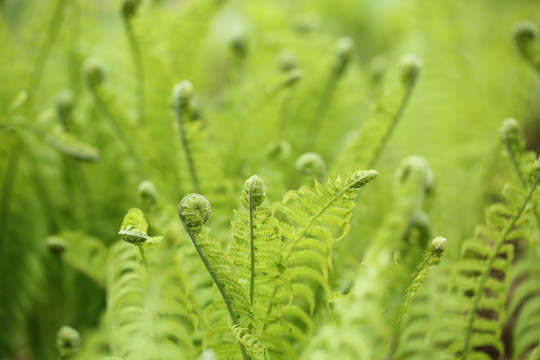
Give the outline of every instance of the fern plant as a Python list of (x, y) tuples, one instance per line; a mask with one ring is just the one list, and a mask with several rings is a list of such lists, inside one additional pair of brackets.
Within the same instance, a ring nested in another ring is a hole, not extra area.
[(126, 0), (111, 2), (1, 0), (0, 5), (0, 78), (0, 290), (0, 359), (117, 359), (440, 359), (536, 359), (540, 355), (538, 265), (540, 229), (538, 136), (538, 19), (536, 2), (430, 2), (322, 1)]

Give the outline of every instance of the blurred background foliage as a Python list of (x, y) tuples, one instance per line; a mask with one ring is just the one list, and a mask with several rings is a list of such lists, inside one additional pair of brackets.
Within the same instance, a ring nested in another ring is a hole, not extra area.
[[(106, 295), (92, 281), (64, 265), (45, 248), (45, 238), (62, 230), (80, 230), (109, 244), (117, 239), (118, 228), (127, 209), (137, 205), (136, 191), (141, 180), (150, 179), (159, 191), (161, 204), (172, 212), (183, 195), (193, 191), (186, 172), (172, 107), (171, 88), (180, 81), (188, 78), (194, 86), (208, 150), (214, 154), (207, 182), (223, 185), (235, 196), (216, 209), (215, 226), (226, 230), (244, 180), (256, 172), (264, 179), (270, 200), (280, 199), (285, 191), (312, 180), (295, 172), (294, 161), (307, 150), (319, 153), (327, 164), (334, 164), (348, 140), (357, 133), (383, 92), (396, 83), (401, 55), (412, 52), (423, 60), (423, 68), (411, 101), (377, 164), (379, 179), (362, 194), (349, 236), (341, 245), (349, 253), (343, 267), (359, 262), (392, 203), (394, 172), (404, 157), (415, 154), (426, 158), (435, 176), (436, 190), (429, 202), (432, 230), (449, 238), (449, 259), (458, 255), (460, 241), (468, 236), (483, 216), (483, 208), (497, 199), (502, 184), (514, 177), (499, 141), (499, 126), (506, 117), (516, 117), (522, 126), (529, 146), (540, 152), (540, 83), (538, 74), (526, 65), (511, 40), (512, 28), (523, 18), (540, 24), (538, 1), (482, 1), (312, 0), (144, 1), (136, 15), (130, 20), (143, 64), (144, 108), (141, 122), (137, 120), (139, 102), (133, 58), (119, 1), (71, 1), (1, 0), (0, 5), (0, 315), (0, 359), (55, 359), (55, 333), (62, 324), (70, 324), (84, 334), (97, 325)], [(33, 126), (46, 123), (47, 111), (58, 108), (63, 96), (71, 97), (72, 110), (62, 125), (73, 136), (99, 150), (99, 161), (82, 161), (59, 152), (42, 136), (36, 136)], [(354, 42), (352, 59), (341, 79), (332, 85), (331, 74), (338, 38), (349, 36)], [(98, 92), (113, 121), (107, 118), (84, 79), (85, 64), (90, 58), (105, 68), (105, 79)], [(294, 85), (282, 86), (289, 64), (297, 64), (302, 76)]]

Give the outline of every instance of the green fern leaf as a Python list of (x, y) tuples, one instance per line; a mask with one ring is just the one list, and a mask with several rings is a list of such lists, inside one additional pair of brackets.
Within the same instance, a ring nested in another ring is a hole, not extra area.
[(99, 160), (99, 152), (96, 148), (81, 141), (71, 134), (65, 131), (61, 123), (56, 120), (53, 110), (51, 110), (41, 115), (37, 124), (32, 127), (32, 130), (48, 144), (57, 150), (73, 158), (84, 161), (94, 162)]
[(284, 259), (288, 278), (291, 284), (293, 295), (293, 300), (283, 308), (284, 317), (290, 327), (289, 333), (284, 335), (296, 339), (300, 344), (304, 343), (313, 330), (313, 315), (320, 288), (328, 293), (328, 285), (329, 273), (332, 267), (331, 254), (333, 243), (345, 237), (348, 233), (351, 214), (356, 204), (354, 200), (358, 189), (365, 185), (377, 176), (377, 172), (372, 170), (354, 172), (344, 181), (338, 177), (336, 181), (322, 185), (316, 181), (313, 187), (304, 186), (297, 190), (286, 193), (282, 201), (273, 204), (273, 211), (276, 217), (283, 220), (280, 224), (284, 241), (285, 253)]
[(510, 283), (514, 285), (515, 289), (512, 294), (507, 306), (508, 320), (512, 325), (512, 359), (534, 358), (533, 354), (533, 350), (540, 345), (540, 287), (538, 283), (538, 278), (540, 274), (537, 261), (530, 259), (525, 259), (513, 267), (510, 277)]
[[(520, 186), (510, 184), (504, 189), (505, 204), (497, 204), (490, 207), (486, 214), (486, 226), (477, 227), (474, 238), (465, 241), (461, 248), (462, 259), (453, 266), (455, 272), (447, 305), (447, 316), (451, 317), (452, 326), (439, 334), (438, 344), (448, 344), (449, 353), (458, 355), (461, 359), (490, 358), (492, 353), (502, 357), (505, 350), (501, 340), (502, 326), (506, 318), (504, 305), (508, 282), (508, 276), (514, 256), (514, 242), (527, 236), (526, 225), (532, 211), (531, 200), (540, 177), (539, 171), (527, 194)], [(443, 326), (450, 324), (443, 321)]]

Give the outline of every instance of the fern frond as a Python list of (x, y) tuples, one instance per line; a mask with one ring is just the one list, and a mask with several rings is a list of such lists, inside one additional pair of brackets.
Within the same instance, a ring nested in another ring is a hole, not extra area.
[(235, 219), (231, 222), (233, 239), (228, 248), (228, 253), (232, 258), (240, 276), (239, 281), (248, 290), (255, 317), (264, 324), (263, 329), (253, 329), (258, 338), (265, 343), (270, 356), (279, 356), (293, 353), (289, 344), (283, 341), (279, 334), (284, 331), (281, 323), (282, 309), (283, 295), (287, 286), (284, 277), (284, 263), (281, 238), (277, 220), (272, 216), (270, 208), (262, 206), (265, 196), (262, 180), (258, 176), (253, 176), (246, 181), (241, 199), (247, 212), (235, 211)]
[(506, 187), (503, 194), (507, 203), (492, 205), (486, 212), (486, 226), (478, 226), (474, 237), (463, 242), (461, 250), (462, 259), (453, 266), (455, 272), (446, 314), (453, 317), (453, 329), (459, 328), (459, 332), (441, 332), (446, 334), (446, 340), (439, 339), (438, 343), (447, 343), (449, 352), (458, 356), (462, 359), (477, 358), (487, 358), (504, 355), (504, 347), (501, 340), (502, 328), (506, 315), (504, 307), (508, 281), (508, 276), (514, 256), (514, 242), (528, 236), (526, 229), (531, 207), (530, 203), (540, 176), (539, 171), (527, 194), (520, 187), (511, 184)]
[(65, 131), (62, 125), (55, 117), (53, 110), (50, 110), (43, 113), (40, 117), (37, 124), (32, 127), (31, 128), (35, 134), (42, 138), (47, 144), (64, 154), (79, 160), (85, 161), (94, 162), (99, 160), (99, 152), (96, 148), (81, 141), (71, 134)]
[(345, 237), (348, 232), (351, 215), (356, 204), (354, 200), (358, 189), (365, 185), (377, 176), (377, 172), (372, 170), (354, 172), (344, 181), (338, 177), (335, 182), (329, 182), (325, 186), (316, 181), (313, 187), (304, 186), (299, 189), (286, 193), (282, 201), (273, 204), (273, 214), (282, 220), (281, 227), (285, 251), (284, 256), (287, 273), (293, 292), (293, 299), (291, 303), (283, 307), (283, 314), (291, 329), (287, 335), (297, 339), (301, 343), (305, 343), (306, 337), (313, 331), (313, 322), (312, 317), (320, 289), (328, 292), (329, 273), (332, 267), (331, 254), (333, 243)]
[(238, 340), (245, 348), (251, 360), (268, 360), (270, 359), (265, 345), (252, 335), (248, 329), (239, 327), (238, 325), (232, 325), (231, 328), (233, 332)]
[(117, 243), (112, 246), (107, 266), (107, 313), (110, 335), (111, 345), (114, 353), (125, 358), (129, 358), (134, 355), (130, 339), (142, 332), (141, 325), (141, 319), (143, 315), (144, 299), (144, 284), (143, 280), (142, 269), (136, 255), (136, 249), (132, 246), (122, 241)]
[(81, 232), (68, 231), (46, 238), (46, 244), (50, 250), (57, 251), (62, 255), (62, 258), (65, 263), (83, 273), (94, 281), (100, 286), (105, 287), (105, 281), (106, 277), (105, 273), (107, 260), (109, 254), (109, 250), (102, 241)]
[(533, 353), (534, 349), (540, 346), (540, 286), (538, 282), (538, 278), (540, 274), (537, 261), (525, 259), (517, 264), (512, 270), (510, 277), (510, 283), (515, 285), (514, 291), (511, 294), (507, 307), (508, 320), (512, 326), (512, 359), (534, 358)]
[(536, 72), (540, 73), (540, 45), (538, 39), (538, 28), (536, 24), (524, 21), (518, 24), (514, 30), (513, 39), (516, 46), (525, 60)]
[(439, 263), (440, 259), (446, 248), (447, 242), (445, 238), (439, 237), (430, 242), (424, 261), (420, 266), (416, 274), (414, 275), (413, 280), (406, 290), (402, 306), (401, 314), (399, 315), (398, 322), (400, 322), (402, 318), (406, 313), (409, 305), (412, 301), (423, 282), (431, 270), (433, 266)]
[(207, 135), (204, 122), (194, 117), (193, 96), (193, 89), (190, 81), (184, 80), (176, 85), (173, 91), (174, 108), (181, 142), (183, 150), (183, 156), (187, 165), (185, 173), (189, 173), (189, 179), (181, 177), (181, 181), (192, 184), (191, 189), (197, 193), (204, 193), (215, 208), (222, 211), (226, 208), (229, 212), (230, 198), (230, 186), (220, 169), (216, 164), (219, 164), (217, 154), (208, 147), (207, 140)]
[(373, 113), (367, 121), (362, 126), (357, 136), (348, 143), (342, 154), (337, 160), (332, 173), (338, 173), (350, 171), (356, 168), (370, 168), (375, 167), (376, 163), (405, 110), (414, 88), (423, 62), (418, 58), (412, 55), (407, 55), (402, 59), (400, 84), (383, 97), (374, 108)]
[(142, 360), (150, 358), (155, 359), (193, 359), (195, 352), (193, 341), (198, 321), (190, 299), (189, 282), (180, 270), (180, 260), (175, 256), (171, 256), (172, 250), (167, 245), (153, 253), (154, 256), (149, 256), (149, 261), (155, 265), (148, 277), (144, 304), (139, 326), (141, 331), (130, 339), (133, 355), (128, 358)]
[[(231, 258), (226, 254), (221, 251), (221, 245), (219, 241), (209, 236), (210, 230), (203, 224), (209, 219), (211, 212), (211, 208), (208, 200), (201, 195), (197, 194), (190, 194), (183, 198), (179, 206), (179, 216), (182, 223), (196, 250), (218, 289), (228, 311), (232, 325), (238, 325), (244, 327), (252, 325), (254, 320), (254, 314), (247, 291), (238, 281), (238, 273)], [(240, 342), (240, 347), (243, 357), (247, 360), (247, 355), (244, 346)]]

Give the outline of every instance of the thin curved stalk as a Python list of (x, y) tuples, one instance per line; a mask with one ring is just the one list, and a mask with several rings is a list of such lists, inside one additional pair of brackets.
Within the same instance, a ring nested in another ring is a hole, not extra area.
[(186, 135), (184, 127), (184, 117), (185, 109), (181, 106), (175, 107), (175, 113), (178, 124), (180, 138), (186, 157), (190, 174), (194, 188), (196, 193), (200, 193), (201, 191), (196, 170), (189, 145)]
[(53, 16), (46, 34), (45, 39), (40, 49), (28, 84), (29, 96), (32, 97), (32, 90), (38, 86), (43, 72), (43, 69), (55, 40), (63, 17), (63, 10), (67, 0), (58, 0)]
[[(228, 295), (223, 284), (219, 280), (208, 260), (202, 251), (197, 242), (196, 237), (187, 225), (181, 216), (180, 219), (198, 254), (217, 287), (226, 305), (227, 310), (232, 321), (233, 325), (239, 325), (238, 318), (232, 306), (232, 299)], [(250, 360), (243, 345), (239, 342), (242, 354), (244, 360)]]
[(404, 97), (391, 123), (379, 144), (368, 165), (368, 168), (374, 168), (386, 144), (389, 140), (393, 134), (394, 130), (403, 114), (407, 106), (413, 90), (415, 85), (414, 81), (408, 86)]
[(254, 209), (255, 207), (253, 203), (252, 198), (253, 193), (252, 192), (253, 182), (251, 182), (249, 188), (249, 218), (250, 240), (250, 287), (249, 291), (250, 295), (250, 302), (252, 306), (254, 301), (255, 277), (255, 245), (254, 222)]
[(139, 124), (144, 124), (144, 111), (145, 107), (144, 100), (144, 70), (143, 66), (141, 52), (137, 40), (136, 40), (131, 21), (129, 18), (124, 17), (124, 23), (128, 39), (134, 66), (135, 72), (136, 91), (137, 97), (137, 119)]

